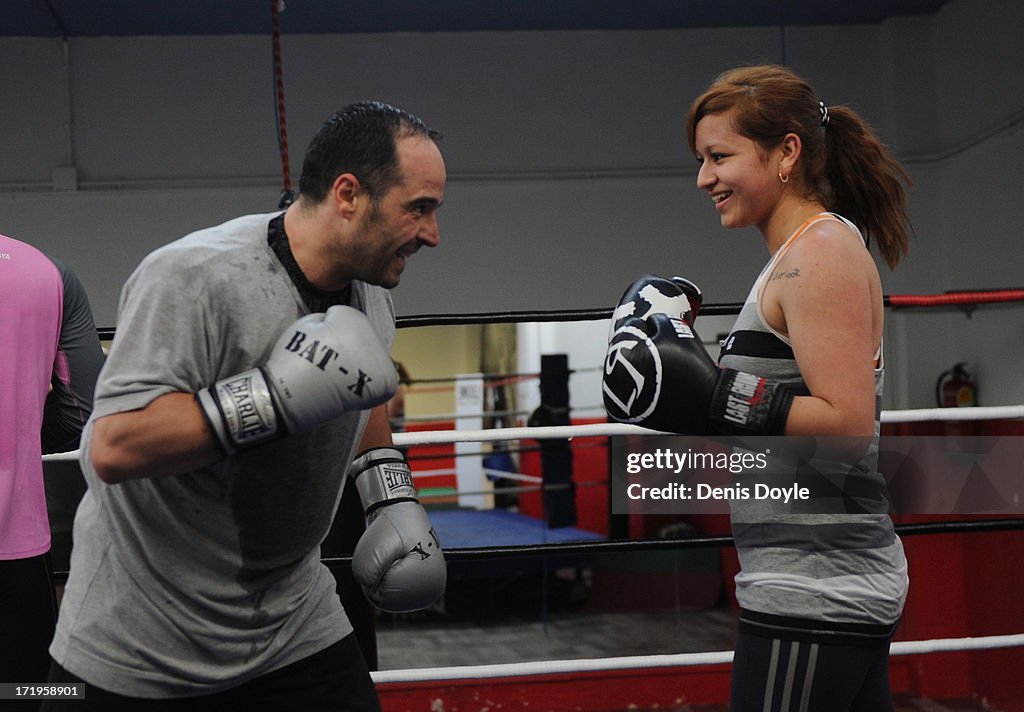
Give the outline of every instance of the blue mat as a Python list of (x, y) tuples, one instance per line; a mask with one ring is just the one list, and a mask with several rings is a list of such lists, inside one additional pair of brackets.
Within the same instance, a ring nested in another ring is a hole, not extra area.
[(600, 540), (604, 539), (603, 535), (573, 527), (548, 528), (545, 522), (529, 516), (505, 510), (431, 509), (428, 515), (444, 549), (508, 546)]

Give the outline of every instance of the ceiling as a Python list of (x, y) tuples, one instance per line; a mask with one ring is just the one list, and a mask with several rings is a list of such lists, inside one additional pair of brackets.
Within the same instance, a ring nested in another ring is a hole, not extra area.
[[(933, 13), (950, 0), (285, 0), (279, 21), (282, 34), (327, 33), (446, 32), (481, 31), (705, 28), (718, 27), (874, 24), (893, 16)], [(271, 32), (271, 0), (0, 0), (0, 36), (61, 37), (263, 34)]]

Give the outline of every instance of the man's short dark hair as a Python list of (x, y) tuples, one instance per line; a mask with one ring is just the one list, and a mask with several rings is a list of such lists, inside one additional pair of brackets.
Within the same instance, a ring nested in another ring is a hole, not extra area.
[(374, 201), (400, 180), (396, 140), (404, 136), (421, 136), (436, 141), (442, 137), (440, 133), (428, 127), (423, 120), (403, 110), (379, 101), (363, 101), (345, 106), (328, 118), (309, 144), (304, 159), (299, 185), (300, 194), (315, 205), (326, 198), (337, 176), (347, 172), (353, 174)]

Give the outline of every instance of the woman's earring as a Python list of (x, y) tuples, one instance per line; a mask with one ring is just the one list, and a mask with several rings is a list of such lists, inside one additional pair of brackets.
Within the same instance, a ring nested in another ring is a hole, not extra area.
[(789, 179), (788, 175), (784, 177), (780, 171), (778, 175), (778, 176), (780, 180), (783, 184), (788, 183)]

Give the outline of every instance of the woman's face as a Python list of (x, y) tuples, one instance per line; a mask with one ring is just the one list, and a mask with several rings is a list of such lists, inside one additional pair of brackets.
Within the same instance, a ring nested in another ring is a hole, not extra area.
[(729, 228), (766, 225), (781, 195), (783, 186), (778, 175), (779, 171), (752, 140), (737, 133), (733, 126), (730, 112), (705, 115), (695, 126), (695, 140), (699, 170), (697, 178), (697, 187), (709, 193), (719, 214), (722, 226)]

